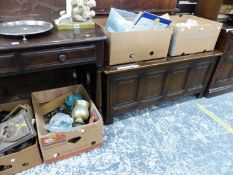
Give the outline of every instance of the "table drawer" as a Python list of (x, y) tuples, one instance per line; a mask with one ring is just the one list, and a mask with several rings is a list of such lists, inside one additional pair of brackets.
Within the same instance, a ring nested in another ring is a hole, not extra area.
[(74, 47), (55, 49), (47, 50), (43, 50), (27, 52), (21, 54), (22, 58), (22, 61), (25, 69), (39, 68), (57, 66), (61, 66), (69, 64), (79, 63), (82, 62), (91, 61), (91, 60), (95, 61), (96, 57), (96, 52), (94, 44), (89, 46), (81, 47)]
[(17, 71), (18, 71), (18, 67), (17, 60), (15, 54), (3, 54), (5, 55), (0, 55), (0, 73), (12, 72)]

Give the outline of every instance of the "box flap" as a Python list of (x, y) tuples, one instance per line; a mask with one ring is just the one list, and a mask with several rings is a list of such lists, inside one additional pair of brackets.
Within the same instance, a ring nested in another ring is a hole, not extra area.
[(11, 111), (12, 110), (18, 105), (30, 104), (30, 101), (28, 100), (19, 100), (21, 101), (16, 101), (3, 104), (0, 104), (0, 111)]
[(172, 15), (174, 16), (170, 16), (171, 21), (172, 19), (172, 24), (180, 23), (184, 23), (185, 22), (189, 19), (196, 20), (200, 26), (207, 25), (213, 25), (220, 26), (221, 28), (222, 24), (223, 23), (221, 23), (214, 21), (199, 17), (191, 15)]

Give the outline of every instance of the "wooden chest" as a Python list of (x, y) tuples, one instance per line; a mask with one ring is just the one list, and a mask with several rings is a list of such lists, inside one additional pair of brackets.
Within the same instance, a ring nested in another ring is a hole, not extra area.
[(198, 54), (194, 54), (185, 56), (168, 58), (167, 61), (161, 62), (152, 61), (142, 62), (126, 66), (113, 66), (104, 68), (104, 87), (103, 91), (104, 103), (104, 119), (106, 124), (110, 124), (113, 123), (113, 117), (119, 114), (131, 111), (131, 110), (149, 106), (149, 105), (153, 105), (188, 95), (196, 94), (201, 98), (207, 85), (217, 59), (221, 56), (220, 52), (215, 51), (213, 52), (209, 52)]
[[(233, 34), (232, 29), (233, 31), (233, 25), (231, 21), (229, 19), (224, 25), (222, 29), (217, 43), (216, 48), (222, 52), (223, 52), (223, 56), (218, 60), (213, 72), (207, 89), (206, 90), (205, 95), (206, 97), (210, 97), (233, 91)], [(232, 5), (233, 7), (233, 1), (231, 0), (198, 0), (198, 2), (196, 10), (196, 15), (207, 18), (211, 19), (216, 20), (219, 14), (228, 14), (231, 10)], [(225, 9), (226, 5), (230, 7), (230, 9)]]
[(230, 27), (224, 27), (221, 32), (216, 48), (224, 53), (221, 59), (219, 59), (212, 74), (211, 80), (209, 84), (208, 88), (205, 93), (205, 97), (210, 97), (233, 91), (233, 32), (231, 31), (227, 32), (229, 31), (226, 29), (233, 28), (233, 26), (228, 26)]

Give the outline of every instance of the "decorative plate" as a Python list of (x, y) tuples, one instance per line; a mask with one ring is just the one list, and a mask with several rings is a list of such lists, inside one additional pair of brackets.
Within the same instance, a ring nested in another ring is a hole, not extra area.
[(1, 35), (14, 36), (23, 36), (23, 40), (26, 40), (25, 36), (30, 35), (32, 35), (46, 32), (52, 29), (54, 25), (49, 22), (43, 21), (25, 20), (21, 20), (23, 21), (17, 21), (1, 23), (0, 26), (0, 33)]

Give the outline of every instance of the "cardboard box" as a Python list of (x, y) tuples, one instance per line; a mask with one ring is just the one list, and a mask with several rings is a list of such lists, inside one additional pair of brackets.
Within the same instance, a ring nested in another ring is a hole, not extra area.
[[(76, 86), (71, 86), (67, 87), (48, 90), (37, 92), (32, 93), (32, 100), (37, 124), (37, 128), (40, 146), (42, 153), (43, 158), (45, 163), (49, 163), (76, 155), (87, 151), (101, 146), (103, 141), (103, 121), (101, 116), (85, 89), (81, 84)], [(45, 122), (44, 118), (45, 114), (46, 114), (61, 105), (65, 101), (66, 97), (73, 93), (80, 93), (90, 104), (89, 110), (91, 115), (93, 114), (97, 116), (98, 120), (96, 122), (88, 124), (73, 128), (71, 131), (55, 133), (49, 132), (44, 129)]]
[(227, 5), (223, 4), (222, 6), (221, 4), (221, 8), (219, 14), (233, 14), (233, 5)]
[(172, 33), (172, 29), (168, 28), (163, 30), (155, 30), (157, 29), (151, 30), (138, 31), (120, 32), (106, 32), (104, 28), (105, 24), (107, 20), (106, 18), (100, 18), (94, 20), (97, 24), (101, 26), (102, 30), (105, 32), (108, 37), (107, 42), (107, 52), (106, 59), (108, 64), (111, 65), (121, 64), (147, 60), (165, 58), (167, 57), (169, 47)]
[(186, 22), (189, 19), (195, 20), (197, 21), (199, 25), (198, 26), (186, 27), (178, 27), (174, 25), (173, 26), (173, 34), (169, 51), (169, 55), (172, 56), (176, 56), (186, 54), (198, 53), (201, 52), (210, 51), (214, 50), (218, 37), (222, 27), (222, 23), (217, 22), (198, 17), (190, 15), (184, 15), (182, 16), (171, 16), (171, 20), (173, 21), (173, 24)]
[[(38, 143), (36, 142), (35, 144), (25, 149), (18, 152), (14, 153), (1, 157), (0, 156), (0, 174), (2, 175), (6, 175), (15, 174), (25, 170), (29, 169), (38, 165), (42, 163), (42, 161), (39, 149)], [(22, 104), (29, 104), (29, 102), (27, 101), (19, 101), (15, 102), (3, 104), (0, 104), (0, 111), (10, 111), (14, 109), (17, 105)], [(8, 167), (8, 169), (2, 170), (1, 169), (3, 166)]]

